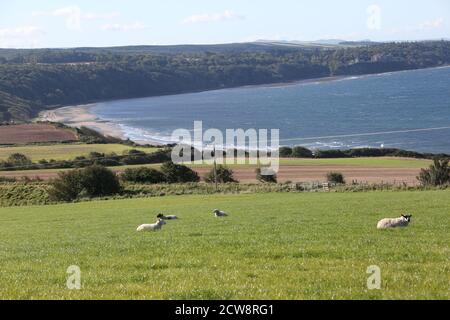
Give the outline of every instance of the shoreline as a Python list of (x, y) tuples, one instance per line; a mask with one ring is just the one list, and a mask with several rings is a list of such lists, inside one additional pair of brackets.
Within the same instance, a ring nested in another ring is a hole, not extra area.
[[(211, 92), (223, 90), (235, 90), (249, 88), (265, 87), (272, 88), (289, 86), (315, 84), (338, 81), (358, 79), (364, 77), (379, 76), (387, 74), (407, 72), (431, 69), (438, 69), (449, 68), (449, 65), (430, 68), (404, 70), (387, 72), (370, 74), (334, 76), (306, 79), (274, 83), (247, 85), (234, 87), (210, 89), (176, 93), (165, 95), (118, 99), (94, 102), (86, 104), (67, 106), (55, 109), (41, 111), (36, 119), (38, 121), (59, 122), (71, 127), (79, 128), (83, 126), (94, 130), (104, 135), (125, 140), (130, 139), (139, 144), (168, 145), (170, 142), (159, 140), (155, 138), (148, 137), (143, 140), (135, 139), (131, 139), (122, 125), (101, 118), (90, 110), (99, 103), (110, 101), (125, 101), (138, 99), (155, 98), (163, 96), (172, 96), (188, 94), (195, 94), (205, 92)], [(133, 129), (145, 131), (145, 129), (133, 127)]]
[[(56, 109), (41, 111), (36, 119), (38, 121), (59, 122), (71, 127), (77, 128), (86, 127), (94, 130), (104, 135), (125, 140), (129, 139), (126, 134), (125, 130), (118, 124), (105, 120), (90, 111), (97, 103), (106, 102), (104, 101), (93, 102), (93, 103), (61, 107)], [(284, 82), (265, 84), (247, 85), (235, 87), (195, 91), (178, 93), (169, 95), (191, 94), (221, 90), (232, 90), (244, 88), (263, 87), (279, 87), (303, 84), (320, 83), (337, 81), (355, 78), (355, 76), (331, 76), (327, 77), (315, 78), (310, 79), (296, 80), (288, 82)], [(134, 140), (132, 141), (139, 144), (165, 145), (170, 142), (162, 142), (152, 138), (145, 140)], [(130, 98), (110, 100), (108, 101), (118, 101), (125, 100), (142, 99), (161, 96), (150, 96), (146, 97)], [(139, 127), (134, 129), (142, 130)]]
[[(94, 130), (104, 135), (125, 140), (129, 139), (126, 134), (125, 130), (118, 124), (105, 120), (90, 111), (95, 105), (101, 101), (87, 104), (68, 106), (50, 110), (41, 111), (36, 119), (38, 121), (59, 122), (71, 127), (77, 128), (86, 127)], [(172, 95), (189, 94), (221, 90), (231, 90), (243, 88), (262, 87), (280, 87), (301, 84), (319, 83), (336, 81), (354, 78), (354, 76), (331, 76), (327, 77), (299, 80), (288, 82), (284, 82), (268, 84), (250, 85), (228, 88), (217, 89), (178, 93)], [(162, 142), (155, 139), (149, 139), (145, 140), (134, 140), (132, 141), (139, 144), (165, 145), (170, 142)], [(150, 96), (146, 97), (121, 99), (112, 100), (116, 101), (138, 99), (143, 99), (153, 97), (161, 97), (159, 96)], [(139, 127), (134, 129), (142, 130)]]
[(46, 110), (39, 113), (37, 120), (40, 121), (59, 122), (71, 127), (78, 128), (85, 127), (97, 131), (103, 135), (126, 140), (125, 133), (119, 125), (102, 119), (89, 110), (96, 105), (92, 104), (69, 106), (51, 110)]

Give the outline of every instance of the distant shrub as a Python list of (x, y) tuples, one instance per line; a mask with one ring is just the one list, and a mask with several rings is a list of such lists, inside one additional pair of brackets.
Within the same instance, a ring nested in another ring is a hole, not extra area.
[(135, 149), (130, 149), (132, 150), (126, 150), (124, 151), (124, 155), (129, 155), (140, 156), (144, 156), (147, 154), (143, 151)]
[(340, 150), (319, 150), (315, 153), (315, 157), (318, 158), (347, 158), (351, 157), (344, 151)]
[(125, 171), (121, 176), (122, 180), (129, 182), (140, 183), (144, 183), (155, 184), (167, 182), (165, 176), (162, 172), (151, 168), (141, 167), (139, 168), (130, 168), (125, 170)]
[(288, 158), (292, 156), (292, 150), (293, 152), (292, 148), (288, 147), (280, 147), (279, 150), (279, 156), (282, 158)]
[(14, 153), (9, 156), (6, 162), (10, 163), (13, 166), (24, 166), (31, 165), (32, 163), (31, 159), (27, 157), (27, 156), (20, 153)]
[(95, 160), (94, 164), (97, 165), (105, 166), (110, 167), (119, 166), (122, 164), (119, 161), (111, 158), (107, 158), (103, 159)]
[(338, 172), (329, 172), (326, 177), (328, 182), (338, 184), (345, 184), (345, 180), (343, 174)]
[(312, 158), (313, 156), (313, 155), (312, 151), (306, 148), (299, 146), (297, 146), (292, 149), (292, 156), (296, 158)]
[(82, 191), (82, 180), (80, 170), (73, 170), (71, 171), (63, 172), (59, 173), (58, 178), (52, 182), (52, 186), (49, 191), (49, 196), (52, 201), (72, 201), (78, 198), (78, 197)]
[(164, 150), (159, 150), (156, 152), (151, 153), (146, 155), (146, 157), (149, 163), (163, 163), (169, 161), (171, 161), (171, 150), (169, 149), (162, 149)]
[(427, 169), (422, 169), (418, 177), (417, 178), (421, 184), (421, 185), (426, 186), (439, 186), (444, 185), (450, 183), (450, 174), (449, 159), (439, 159), (435, 158), (433, 164)]
[(94, 197), (112, 195), (120, 192), (120, 185), (119, 180), (117, 176), (114, 172), (109, 169), (102, 166), (94, 165), (81, 170), (81, 174), (83, 191), (87, 197)]
[(115, 173), (104, 167), (95, 165), (82, 169), (78, 169), (66, 172), (60, 173), (58, 178), (52, 182), (52, 187), (49, 191), (49, 195), (52, 200), (59, 201), (72, 201), (80, 197), (95, 197), (113, 195), (119, 193), (121, 189), (119, 181)]
[(262, 172), (261, 168), (257, 168), (256, 171), (256, 179), (261, 182), (270, 183), (277, 183), (277, 176), (275, 172), (274, 172), (270, 174), (263, 175)]
[(188, 167), (183, 165), (176, 164), (170, 161), (164, 163), (161, 167), (161, 171), (165, 177), (167, 182), (172, 183), (195, 182), (199, 182), (200, 178), (197, 173)]
[(171, 155), (170, 150), (162, 150), (152, 153), (146, 154), (145, 152), (137, 150), (129, 150), (126, 155), (120, 160), (123, 164), (130, 165), (146, 164), (161, 163), (171, 160)]
[(129, 156), (125, 156), (121, 161), (123, 164), (128, 165), (137, 165), (148, 164), (149, 162), (147, 158), (148, 157), (137, 155), (127, 155)]
[(106, 157), (104, 153), (94, 152), (90, 152), (88, 156), (89, 159), (93, 159), (94, 160)]
[[(220, 183), (234, 183), (238, 182), (233, 178), (233, 171), (225, 166), (219, 165), (218, 164), (216, 172), (217, 176), (217, 182)], [(206, 174), (204, 178), (206, 182), (210, 183), (214, 183), (215, 182), (215, 178), (214, 169), (213, 169), (208, 173)]]

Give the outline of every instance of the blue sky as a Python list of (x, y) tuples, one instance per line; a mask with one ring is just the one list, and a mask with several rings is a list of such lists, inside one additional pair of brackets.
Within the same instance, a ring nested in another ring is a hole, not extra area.
[(308, 41), (322, 39), (339, 39), (354, 40), (369, 39), (377, 41), (437, 39), (450, 37), (450, 0), (430, 0), (426, 1), (410, 0), (380, 0), (376, 1), (352, 0), (327, 1), (323, 0), (228, 0), (224, 1), (212, 0), (84, 0), (77, 1), (33, 0), (0, 0), (0, 47), (58, 47), (105, 46), (151, 44), (222, 43), (252, 41), (260, 39)]

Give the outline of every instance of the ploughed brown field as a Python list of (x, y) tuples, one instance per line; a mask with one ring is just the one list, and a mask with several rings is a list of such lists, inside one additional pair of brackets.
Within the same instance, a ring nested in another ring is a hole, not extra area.
[(29, 143), (52, 142), (73, 141), (77, 140), (77, 135), (69, 130), (61, 129), (49, 124), (24, 124), (22, 125), (16, 125), (0, 126), (0, 144), (22, 144)]
[[(354, 179), (360, 182), (377, 183), (405, 183), (409, 185), (417, 185), (418, 182), (416, 178), (420, 172), (420, 168), (379, 167), (339, 165), (285, 165), (280, 167), (278, 174), (278, 182), (284, 182), (288, 181), (297, 182), (309, 182), (314, 181), (323, 182), (327, 173), (331, 171), (335, 171), (343, 173), (347, 182), (352, 182)], [(24, 176), (31, 178), (39, 177), (44, 180), (49, 180), (58, 177), (58, 170), (46, 170), (42, 171), (20, 171), (22, 172), (6, 171), (0, 172), (0, 176), (20, 178)], [(241, 182), (246, 183), (251, 183), (256, 182), (255, 173), (256, 166), (243, 166), (241, 167), (233, 167), (234, 177)], [(193, 169), (202, 177), (212, 169), (209, 167), (197, 167)], [(122, 169), (112, 169), (118, 172), (124, 171)]]

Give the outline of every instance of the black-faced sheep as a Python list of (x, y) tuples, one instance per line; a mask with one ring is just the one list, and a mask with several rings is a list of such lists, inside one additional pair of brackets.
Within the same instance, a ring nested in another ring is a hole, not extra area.
[(404, 227), (408, 226), (411, 220), (412, 215), (409, 215), (405, 214), (398, 218), (386, 218), (379, 221), (377, 225), (377, 229), (383, 229), (399, 227)]

